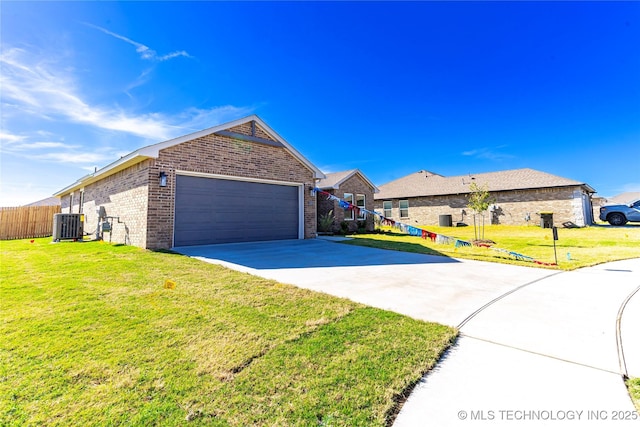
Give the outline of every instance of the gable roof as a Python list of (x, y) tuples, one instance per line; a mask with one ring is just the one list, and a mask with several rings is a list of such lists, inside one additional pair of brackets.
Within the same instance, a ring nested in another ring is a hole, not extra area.
[(62, 201), (58, 198), (53, 196), (24, 205), (22, 205), (26, 207), (39, 206), (60, 206)]
[(491, 192), (502, 191), (571, 186), (583, 186), (589, 192), (596, 192), (588, 184), (528, 168), (450, 177), (446, 177), (422, 170), (386, 184), (379, 187), (380, 191), (374, 198), (379, 199), (386, 199), (428, 196), (436, 196), (456, 194), (466, 194), (470, 193), (469, 185), (474, 182), (481, 186), (486, 185)]
[(355, 175), (358, 174), (361, 178), (364, 181), (373, 188), (373, 192), (376, 193), (380, 191), (358, 168), (350, 170), (332, 173), (327, 173), (325, 178), (322, 179), (318, 182), (317, 187), (323, 190), (331, 189), (335, 190), (339, 189), (342, 184)]
[(612, 197), (606, 198), (607, 203), (612, 204), (623, 204), (630, 203), (633, 201), (640, 199), (640, 192), (625, 192)]
[(57, 197), (67, 194), (84, 186), (104, 178), (150, 158), (157, 158), (161, 150), (208, 135), (213, 134), (218, 132), (222, 133), (228, 129), (254, 121), (258, 125), (271, 137), (278, 142), (274, 145), (281, 146), (288, 151), (303, 164), (313, 172), (315, 178), (325, 178), (324, 174), (261, 119), (255, 114), (249, 116), (189, 134), (154, 144), (146, 146), (124, 156), (112, 163), (92, 173), (81, 178), (73, 184), (65, 188), (54, 194)]

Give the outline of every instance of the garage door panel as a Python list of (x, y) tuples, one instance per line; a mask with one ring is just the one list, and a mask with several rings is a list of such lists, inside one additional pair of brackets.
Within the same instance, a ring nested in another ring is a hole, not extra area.
[(176, 185), (175, 230), (174, 246), (286, 239), (298, 238), (299, 211), (298, 186), (290, 186), (178, 175)]

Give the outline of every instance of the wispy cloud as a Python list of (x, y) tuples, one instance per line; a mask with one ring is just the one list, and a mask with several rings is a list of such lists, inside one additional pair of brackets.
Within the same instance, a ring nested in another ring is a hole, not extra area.
[(71, 145), (60, 142), (34, 142), (32, 143), (28, 143), (14, 144), (10, 147), (12, 151), (23, 151), (34, 150), (49, 149), (54, 148), (58, 149), (62, 148), (67, 149), (72, 149), (79, 148), (79, 145)]
[(639, 192), (640, 192), (640, 182), (635, 182), (637, 183), (627, 183), (621, 186), (618, 190), (620, 193)]
[(90, 27), (98, 30), (106, 34), (116, 38), (134, 46), (141, 58), (145, 60), (161, 62), (178, 57), (181, 57), (194, 58), (183, 50), (173, 52), (163, 55), (159, 55), (156, 51), (141, 43), (137, 42), (122, 35), (118, 34), (99, 26), (85, 22), (84, 24)]
[(173, 130), (160, 114), (131, 114), (115, 107), (108, 107), (93, 105), (82, 99), (72, 75), (63, 67), (57, 67), (43, 59), (35, 59), (23, 49), (8, 48), (0, 56), (0, 62), (3, 67), (2, 81), (3, 89), (2, 98), (11, 100), (15, 103), (13, 107), (21, 110), (25, 113), (48, 119), (61, 117), (75, 123), (90, 125), (99, 128), (118, 131), (153, 139), (166, 139), (172, 135)]
[(492, 148), (486, 147), (465, 151), (461, 153), (463, 156), (467, 156), (474, 157), (480, 159), (484, 159), (497, 161), (511, 159), (515, 157), (515, 156), (500, 151), (501, 148), (505, 148), (507, 146), (501, 146)]
[[(95, 105), (81, 96), (74, 77), (66, 68), (40, 58), (36, 59), (26, 50), (15, 48), (7, 48), (0, 56), (0, 62), (3, 66), (2, 81), (3, 89), (2, 93), (3, 103), (7, 100), (13, 101), (12, 107), (27, 115), (33, 115), (50, 120), (61, 119), (102, 129), (118, 131), (156, 141), (165, 140), (187, 132), (200, 130), (220, 123), (247, 115), (254, 111), (255, 107), (218, 106), (206, 109), (192, 108), (171, 116), (156, 112), (140, 114), (132, 113), (119, 107)], [(20, 138), (14, 135), (10, 138)]]
[[(207, 108), (191, 108), (175, 114), (168, 114), (160, 112), (132, 112), (118, 106), (94, 104), (83, 90), (71, 67), (59, 60), (38, 52), (4, 46), (0, 57), (2, 90), (0, 97), (4, 111), (10, 110), (10, 114), (3, 114), (0, 152), (22, 158), (46, 162), (73, 164), (83, 168), (91, 169), (96, 165), (104, 164), (147, 144), (161, 141), (203, 129), (250, 114), (254, 111), (256, 107), (238, 107), (230, 105)], [(22, 129), (19, 124), (25, 117), (37, 124), (38, 129)], [(121, 140), (126, 137), (127, 146), (109, 147), (111, 139)], [(74, 132), (79, 128), (82, 135), (90, 135), (88, 141)], [(65, 126), (64, 136), (56, 129)], [(114, 138), (114, 131), (123, 135)], [(69, 143), (69, 137), (76, 140)], [(21, 129), (18, 133), (13, 129)]]
[[(0, 151), (3, 155), (12, 155), (23, 159), (62, 163), (93, 165), (101, 164), (116, 157), (114, 150), (101, 148), (100, 152), (90, 152), (82, 147), (80, 144), (70, 144), (58, 141), (46, 141), (24, 142), (30, 138), (24, 135), (18, 136), (5, 133), (1, 135), (3, 141), (11, 141), (2, 144)], [(40, 132), (35, 132), (36, 135)]]
[(34, 160), (50, 161), (58, 163), (63, 163), (85, 165), (89, 164), (94, 165), (102, 164), (114, 158), (106, 154), (86, 152), (87, 151), (79, 152), (71, 152), (67, 151), (65, 152), (54, 152), (39, 154), (33, 154), (28, 157)]
[(190, 108), (177, 115), (174, 120), (179, 123), (174, 128), (182, 133), (198, 131), (251, 114), (256, 109), (253, 107), (240, 107), (229, 105), (204, 109)]
[(6, 144), (9, 144), (19, 142), (25, 139), (26, 137), (22, 135), (16, 135), (3, 132), (0, 132), (0, 142), (2, 142)]

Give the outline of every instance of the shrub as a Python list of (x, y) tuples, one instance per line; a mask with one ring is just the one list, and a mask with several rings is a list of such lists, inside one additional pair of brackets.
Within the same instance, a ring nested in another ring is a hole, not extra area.
[(330, 210), (329, 212), (325, 214), (320, 216), (318, 224), (320, 232), (327, 232), (331, 231), (334, 221), (334, 217), (333, 210)]

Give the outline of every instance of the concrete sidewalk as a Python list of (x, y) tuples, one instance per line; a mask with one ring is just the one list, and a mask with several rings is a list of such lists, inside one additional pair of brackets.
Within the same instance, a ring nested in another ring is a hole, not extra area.
[[(557, 425), (586, 425), (601, 426), (640, 425), (640, 416), (636, 413), (624, 384), (618, 352), (617, 340), (621, 338), (629, 376), (640, 376), (640, 292), (632, 294), (640, 284), (640, 259), (605, 264), (549, 277), (514, 292), (479, 313), (461, 328), (461, 338), (434, 371), (430, 372), (414, 390), (395, 422), (394, 427), (431, 425), (445, 426)], [(616, 323), (621, 305), (629, 295), (633, 295), (621, 316), (621, 334), (617, 334)], [(627, 419), (616, 419), (625, 414)]]
[(460, 327), (461, 337), (436, 368), (421, 381), (403, 407), (394, 425), (398, 427), (414, 426), (513, 425), (640, 425), (640, 421), (613, 419), (620, 415), (635, 413), (623, 381), (617, 342), (623, 343), (627, 372), (634, 377), (640, 375), (640, 291), (630, 298), (623, 313), (618, 316), (621, 306), (640, 284), (640, 259), (617, 262), (571, 272), (565, 272), (374, 249), (340, 244), (317, 239), (175, 248), (180, 253), (249, 273), (401, 313), (416, 318)]

